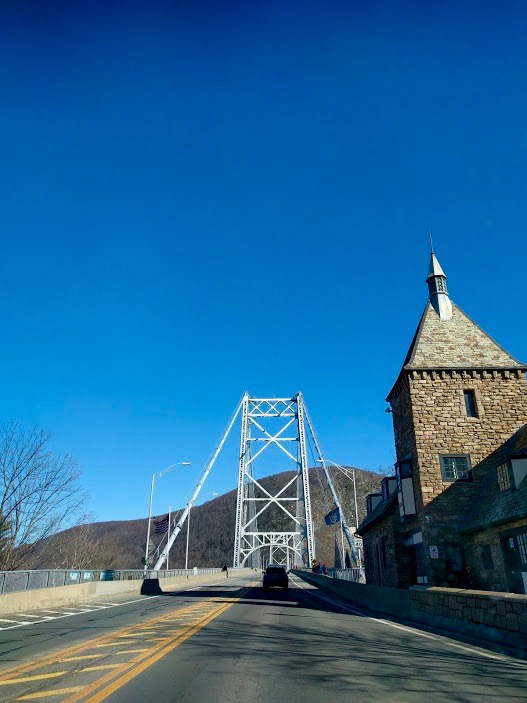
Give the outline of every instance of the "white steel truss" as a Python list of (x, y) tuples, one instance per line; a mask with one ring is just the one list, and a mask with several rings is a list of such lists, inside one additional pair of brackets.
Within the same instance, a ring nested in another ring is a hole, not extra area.
[[(315, 434), (302, 394), (298, 392), (293, 398), (251, 398), (248, 393), (244, 393), (183, 511), (173, 522), (170, 538), (161, 542), (154, 556), (154, 570), (161, 569), (193, 506), (240, 413), (242, 417), (238, 469), (238, 482), (233, 567), (248, 566), (257, 567), (271, 563), (311, 566), (316, 552), (311, 508), (307, 456), (307, 441), (309, 435), (316, 465), (321, 464), (333, 501), (333, 507), (339, 508), (343, 531), (350, 547), (353, 559), (357, 562), (357, 552), (355, 542), (344, 516), (339, 499)], [(264, 461), (273, 450), (278, 451), (280, 462), (272, 465), (280, 472), (284, 471), (284, 458), (293, 463), (293, 473), (284, 479), (284, 485), (268, 489), (270, 477), (259, 480), (253, 468), (265, 452)], [(326, 511), (331, 509), (330, 500), (324, 500)]]
[[(310, 566), (315, 554), (314, 536), (311, 510), (307, 455), (305, 418), (307, 414), (301, 392), (291, 398), (251, 398), (246, 392), (242, 400), (242, 415), (233, 567), (249, 566), (258, 567), (266, 560), (281, 564)], [(273, 492), (267, 490), (255, 476), (254, 467), (257, 460), (271, 448), (278, 448), (287, 459), (294, 464), (294, 476)], [(312, 433), (310, 422), (307, 426)]]

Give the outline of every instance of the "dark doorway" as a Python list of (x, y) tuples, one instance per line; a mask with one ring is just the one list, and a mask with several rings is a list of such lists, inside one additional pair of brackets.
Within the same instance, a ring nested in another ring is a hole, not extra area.
[(383, 586), (383, 578), (382, 567), (380, 547), (378, 543), (375, 548), (376, 556), (376, 561), (377, 581), (378, 585)]
[(521, 528), (518, 530), (508, 531), (500, 535), (501, 545), (504, 558), (508, 588), (510, 592), (514, 593), (523, 594), (527, 593), (527, 528)]
[(425, 559), (423, 544), (421, 543), (410, 546), (410, 571), (411, 583), (415, 585), (416, 584), (422, 585), (427, 583)]

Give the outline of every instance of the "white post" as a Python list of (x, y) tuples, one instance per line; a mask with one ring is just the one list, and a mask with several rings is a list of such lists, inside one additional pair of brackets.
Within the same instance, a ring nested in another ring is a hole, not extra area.
[[(358, 564), (358, 552), (353, 537), (343, 513), (341, 503), (328, 470), (325, 460), (317, 447), (317, 451), (319, 451), (320, 458), (315, 461), (321, 464), (327, 479), (331, 494), (332, 494), (335, 506), (339, 508), (342, 522), (341, 526), (343, 530), (350, 549), (353, 560)], [(330, 460), (326, 460), (333, 466), (349, 477), (345, 469), (334, 461)]]
[(185, 566), (185, 570), (189, 569), (188, 568), (188, 559), (189, 543), (190, 521), (190, 515), (191, 505), (189, 505), (187, 520), (187, 526), (186, 547)]
[(355, 470), (353, 470), (353, 483), (354, 495), (355, 513), (356, 525), (356, 529), (358, 529), (359, 525), (358, 511), (357, 502), (356, 483), (355, 478)]
[[(168, 517), (169, 515), (168, 530), (167, 538), (169, 541), (170, 537), (170, 533), (171, 517), (171, 506), (169, 506), (169, 510)], [(167, 553), (166, 565), (166, 569), (169, 570), (169, 553)]]
[(343, 517), (341, 513), (340, 517), (341, 537), (341, 568), (344, 569), (346, 568), (345, 556), (344, 541), (343, 521)]
[(150, 497), (149, 504), (149, 515), (148, 520), (147, 535), (145, 551), (145, 560), (144, 571), (146, 571), (148, 567), (149, 553), (148, 555), (149, 547), (150, 531), (152, 511), (152, 504), (153, 498), (154, 484), (155, 474), (152, 474), (151, 485)]

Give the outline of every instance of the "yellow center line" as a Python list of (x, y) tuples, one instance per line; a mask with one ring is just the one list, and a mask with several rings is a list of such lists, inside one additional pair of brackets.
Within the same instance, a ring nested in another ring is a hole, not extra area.
[(195, 623), (189, 625), (187, 629), (176, 635), (172, 639), (156, 648), (152, 648), (152, 654), (140, 655), (123, 667), (122, 672), (117, 671), (111, 672), (99, 680), (88, 685), (77, 695), (72, 695), (61, 703), (80, 703), (81, 699), (85, 703), (99, 703), (134, 678), (143, 671), (177, 647), (223, 613), (242, 597), (242, 595), (221, 604), (217, 609)]
[(0, 686), (16, 684), (48, 679), (61, 676), (70, 672), (66, 671), (59, 671), (59, 672), (30, 676), (4, 680), (0, 681)]
[[(88, 685), (34, 692), (22, 695), (17, 700), (34, 700), (48, 697), (71, 694), (63, 703), (94, 703), (103, 699), (122, 686), (194, 634), (230, 607), (251, 589), (247, 588), (239, 592), (233, 598), (215, 598), (208, 601), (205, 608), (203, 603), (193, 604), (141, 623), (128, 626), (119, 631), (106, 634), (46, 656), (38, 660), (15, 666), (0, 672), (0, 677), (11, 673), (12, 679), (0, 679), (0, 685), (10, 683), (17, 684), (48, 679), (69, 674), (74, 675), (83, 672), (113, 670)], [(69, 671), (20, 677), (20, 673), (27, 673), (66, 661), (74, 662), (116, 655), (125, 656), (137, 654), (131, 661), (111, 664), (102, 664)], [(117, 647), (127, 644), (122, 639), (129, 639), (132, 646), (140, 643), (132, 641), (140, 637), (142, 641), (156, 643), (148, 648), (137, 648), (112, 652), (106, 651), (99, 654), (82, 655), (81, 652), (100, 648)], [(163, 635), (156, 638), (145, 639), (145, 634), (156, 634)], [(93, 699), (84, 700), (93, 693)], [(188, 617), (193, 618), (193, 622), (188, 621)]]
[(90, 654), (88, 655), (82, 655), (65, 658), (61, 659), (61, 661), (66, 662), (80, 661), (82, 660), (98, 658), (102, 655), (100, 654)]
[[(122, 645), (122, 642), (112, 642), (116, 637), (116, 633), (113, 632), (106, 635), (98, 636), (87, 642), (83, 642), (45, 656), (40, 659), (28, 662), (25, 664), (17, 664), (0, 671), (0, 676), (3, 677), (10, 675), (16, 676), (22, 673), (33, 671), (58, 662), (66, 655), (71, 655), (103, 646)], [(155, 623), (165, 622), (167, 615), (163, 615), (143, 623), (146, 625), (151, 626)], [(129, 631), (137, 631), (138, 625), (134, 624), (123, 628), (122, 633)], [(182, 609), (184, 611), (196, 609), (199, 604), (193, 604)], [(168, 615), (173, 618), (173, 611)]]
[[(151, 635), (155, 632), (159, 632), (159, 628), (157, 627), (153, 629), (143, 630), (141, 630), (140, 635)], [(135, 637), (135, 635), (123, 635), (123, 637)]]
[(59, 695), (63, 695), (69, 693), (73, 693), (78, 691), (83, 687), (77, 686), (68, 688), (49, 690), (44, 692), (40, 692), (28, 694), (19, 697), (15, 700), (23, 701), (28, 700), (33, 700)]

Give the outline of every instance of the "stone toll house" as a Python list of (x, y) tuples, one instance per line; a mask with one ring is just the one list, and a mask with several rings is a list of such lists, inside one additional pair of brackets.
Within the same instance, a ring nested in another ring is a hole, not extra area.
[(403, 588), (416, 584), (527, 593), (527, 401), (526, 366), (511, 356), (449, 299), (445, 274), (432, 250), (428, 276), (429, 298), (399, 375), (387, 398), (392, 412), (396, 452), (395, 476), (383, 479), (380, 492), (367, 496), (368, 514), (357, 530), (364, 540), (367, 583)]

